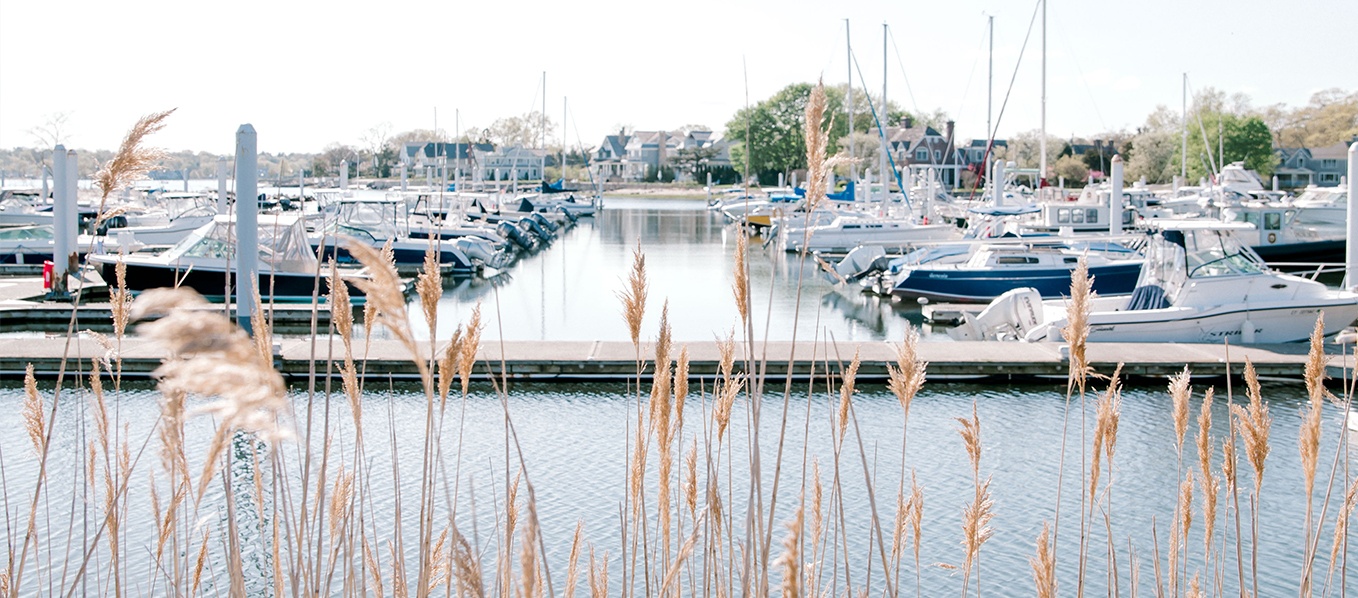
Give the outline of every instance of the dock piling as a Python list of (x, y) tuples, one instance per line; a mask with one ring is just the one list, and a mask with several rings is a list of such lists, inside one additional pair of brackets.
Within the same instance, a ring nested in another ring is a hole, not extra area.
[[(52, 210), (54, 237), (53, 250), (53, 260), (54, 270), (49, 296), (53, 298), (65, 295), (66, 287), (68, 261), (61, 258), (71, 253), (74, 236), (67, 234), (67, 227), (63, 225), (71, 216), (68, 209), (67, 195), (75, 190), (68, 190), (69, 180), (67, 175), (69, 155), (64, 145), (55, 145), (52, 154), (53, 163)], [(70, 169), (75, 169), (73, 164)]]
[(255, 306), (254, 297), (258, 274), (258, 204), (257, 187), (258, 167), (257, 134), (253, 126), (247, 123), (240, 126), (236, 134), (236, 171), (237, 191), (235, 232), (237, 240), (236, 260), (235, 295), (237, 322), (246, 332), (252, 332), (251, 319)]
[(1110, 235), (1120, 235), (1122, 231), (1122, 224), (1124, 172), (1124, 163), (1120, 155), (1115, 155), (1111, 161), (1111, 173), (1109, 209), (1109, 229)]

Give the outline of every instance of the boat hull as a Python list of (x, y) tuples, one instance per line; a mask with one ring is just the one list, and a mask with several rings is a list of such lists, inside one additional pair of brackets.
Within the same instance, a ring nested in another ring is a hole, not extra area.
[[(1324, 311), (1326, 336), (1335, 334), (1358, 319), (1358, 301), (1327, 301), (1307, 304), (1275, 304), (1271, 306), (1237, 306), (1206, 311), (1181, 308), (1115, 312), (1095, 312), (1090, 314), (1090, 332), (1088, 340), (1092, 342), (1156, 342), (1219, 343), (1229, 340), (1232, 344), (1253, 343), (1287, 343), (1307, 340), (1317, 318)], [(1029, 340), (1061, 341), (1058, 328), (1050, 325), (1029, 336)], [(1253, 329), (1253, 339), (1245, 339), (1246, 321)]]
[[(924, 298), (934, 301), (970, 303), (987, 303), (1004, 293), (1015, 288), (1032, 287), (1046, 300), (1070, 295), (1072, 269), (1054, 268), (999, 270), (919, 267), (908, 270), (908, 274), (900, 278), (891, 290), (892, 295), (903, 298)], [(1140, 275), (1142, 262), (1138, 261), (1089, 267), (1089, 272), (1093, 280), (1094, 291), (1102, 296), (1131, 294)]]
[[(193, 289), (210, 301), (221, 302), (234, 295), (235, 275), (220, 268), (213, 269), (197, 265), (191, 268), (138, 262), (127, 260), (126, 265), (126, 282), (128, 290), (138, 293), (155, 288), (180, 286)], [(319, 281), (314, 273), (260, 273), (256, 286), (263, 302), (309, 303), (315, 293), (323, 303), (328, 295), (328, 272), (322, 272)], [(101, 261), (101, 274), (110, 285), (116, 283), (116, 261)], [(358, 304), (364, 302), (365, 292), (347, 279), (346, 284), (353, 303)]]

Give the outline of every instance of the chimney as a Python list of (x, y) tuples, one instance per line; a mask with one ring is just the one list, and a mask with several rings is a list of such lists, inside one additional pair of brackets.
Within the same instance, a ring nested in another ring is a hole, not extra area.
[(913, 128), (913, 118), (910, 114), (906, 114), (902, 120), (902, 124), (903, 128), (908, 129)]
[(945, 124), (946, 147), (950, 156), (954, 145), (954, 137), (955, 121), (949, 119)]

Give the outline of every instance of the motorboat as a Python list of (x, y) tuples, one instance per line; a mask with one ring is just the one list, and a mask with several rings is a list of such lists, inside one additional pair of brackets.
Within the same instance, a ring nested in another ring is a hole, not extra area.
[(829, 223), (806, 228), (800, 234), (790, 230), (783, 236), (786, 251), (846, 252), (860, 245), (878, 245), (886, 247), (901, 247), (923, 242), (933, 242), (960, 239), (962, 231), (951, 224), (923, 224), (911, 219), (891, 219), (867, 217), (839, 216)]
[(1144, 260), (1133, 250), (1111, 243), (1100, 249), (1092, 250), (1086, 246), (1021, 243), (1007, 241), (974, 244), (965, 261), (952, 263), (931, 261), (893, 268), (884, 274), (880, 283), (891, 295), (902, 298), (969, 303), (985, 303), (1010, 290), (1021, 287), (1032, 287), (1045, 300), (1069, 295), (1072, 274), (1083, 255), (1086, 259), (1095, 290), (1100, 296), (1127, 295), (1135, 288)]
[(507, 265), (512, 258), (502, 245), (498, 246), (481, 237), (465, 237), (447, 240), (423, 238), (417, 239), (410, 236), (409, 218), (404, 205), (399, 199), (373, 198), (341, 198), (336, 202), (333, 221), (323, 226), (322, 230), (309, 236), (310, 245), (325, 259), (334, 258), (342, 264), (356, 263), (345, 244), (351, 242), (359, 242), (378, 249), (390, 244), (397, 269), (403, 273), (416, 272), (423, 267), (426, 254), (432, 243), (437, 251), (441, 271), (445, 274), (468, 275), (477, 273), (486, 267), (498, 269)]
[[(1279, 343), (1308, 339), (1318, 317), (1324, 313), (1325, 335), (1335, 334), (1358, 319), (1358, 294), (1349, 289), (1332, 289), (1317, 281), (1272, 270), (1236, 233), (1254, 231), (1251, 223), (1204, 220), (1158, 220), (1146, 249), (1146, 262), (1133, 292), (1129, 296), (1091, 298), (1088, 341), (1136, 342)], [(1008, 291), (989, 304), (979, 315), (965, 315), (963, 324), (949, 332), (958, 340), (998, 340), (1061, 341), (1061, 329), (1066, 325), (1067, 300), (1042, 300), (1040, 293), (1031, 287)]]
[[(135, 294), (154, 288), (182, 286), (192, 288), (211, 301), (225, 301), (233, 295), (237, 252), (235, 215), (218, 215), (163, 253), (91, 254), (86, 259), (99, 268), (104, 279), (113, 284), (118, 263), (125, 263), (127, 288)], [(259, 214), (258, 219), (258, 278), (256, 287), (263, 302), (310, 302), (315, 295), (323, 299), (327, 295), (329, 269), (321, 267), (307, 240), (302, 220), (295, 215)], [(363, 271), (345, 268), (340, 273), (355, 304), (364, 301), (365, 291), (350, 282), (352, 278), (365, 276)]]

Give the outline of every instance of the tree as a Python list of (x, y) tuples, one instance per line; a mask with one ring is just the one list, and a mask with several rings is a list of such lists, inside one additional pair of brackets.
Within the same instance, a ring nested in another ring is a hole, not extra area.
[(1260, 115), (1275, 133), (1279, 146), (1291, 148), (1302, 147), (1316, 148), (1349, 141), (1358, 133), (1358, 92), (1347, 93), (1340, 89), (1333, 88), (1313, 93), (1307, 106), (1289, 110), (1285, 106), (1279, 105), (1267, 109)]
[[(1013, 135), (1009, 138), (1007, 151), (1002, 157), (1015, 162), (1019, 168), (1039, 168), (1040, 130), (1030, 130)], [(1046, 143), (1047, 161), (1049, 168), (1056, 162), (1066, 145), (1066, 141), (1048, 134)]]
[(549, 117), (545, 117), (541, 112), (533, 111), (522, 116), (508, 117), (498, 119), (486, 130), (487, 136), (491, 142), (500, 147), (544, 147), (555, 142), (552, 132), (556, 128)]
[(1081, 184), (1088, 179), (1089, 171), (1084, 160), (1071, 155), (1065, 155), (1056, 160), (1052, 167), (1053, 173), (1058, 177), (1064, 177), (1067, 185), (1073, 186), (1077, 183)]
[(361, 139), (365, 151), (363, 157), (373, 167), (373, 176), (381, 176), (384, 165), (389, 172), (390, 162), (384, 163), (384, 158), (388, 160), (395, 157), (395, 151), (385, 155), (383, 150), (387, 149), (390, 139), (392, 126), (390, 122), (383, 122), (367, 130)]
[(1176, 158), (1180, 144), (1180, 135), (1172, 131), (1163, 130), (1161, 131), (1144, 131), (1133, 138), (1136, 149), (1127, 163), (1128, 180), (1138, 180), (1144, 176), (1148, 183), (1159, 184), (1170, 182), (1179, 173), (1178, 162)]
[(710, 145), (706, 147), (689, 147), (678, 150), (670, 159), (670, 163), (675, 171), (688, 174), (696, 180), (698, 171), (717, 155), (717, 148)]

